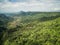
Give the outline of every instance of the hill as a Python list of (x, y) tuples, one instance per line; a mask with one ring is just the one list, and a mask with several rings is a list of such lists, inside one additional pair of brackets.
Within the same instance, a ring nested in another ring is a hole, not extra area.
[(4, 14), (0, 14), (0, 45), (1, 45), (2, 41), (3, 34), (7, 29), (7, 23), (13, 20), (11, 19), (13, 18), (8, 17)]
[(37, 14), (37, 12), (33, 14), (29, 13), (29, 15), (24, 15), (14, 16), (14, 20), (7, 23), (7, 29), (4, 33), (1, 39), (4, 39), (2, 41), (2, 45), (60, 45), (60, 13), (58, 12), (38, 12)]

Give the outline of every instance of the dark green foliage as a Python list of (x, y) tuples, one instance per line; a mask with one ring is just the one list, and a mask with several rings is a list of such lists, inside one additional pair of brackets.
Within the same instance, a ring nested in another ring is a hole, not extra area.
[[(0, 45), (60, 45), (60, 13), (58, 12), (23, 12), (22, 11), (23, 15), (17, 16), (15, 16), (13, 21), (12, 22), (8, 22), (7, 24), (7, 28), (5, 27), (1, 27), (2, 29), (0, 30), (5, 30), (6, 28), (6, 31), (3, 31), (3, 33), (1, 39), (3, 39), (2, 44)], [(25, 15), (24, 16), (24, 14), (25, 14)], [(0, 24), (1, 24), (1, 23), (0, 22)], [(3, 22), (3, 24), (4, 24), (4, 23)], [(0, 42), (1, 42), (1, 41), (0, 40)]]

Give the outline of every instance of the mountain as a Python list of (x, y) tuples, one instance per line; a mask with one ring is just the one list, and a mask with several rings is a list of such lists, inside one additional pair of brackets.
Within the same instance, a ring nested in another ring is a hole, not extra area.
[(4, 14), (0, 14), (0, 45), (2, 44), (1, 41), (2, 43), (2, 38), (4, 33), (7, 29), (7, 26), (8, 22), (12, 21), (13, 19), (12, 18), (7, 16)]
[[(10, 17), (9, 20), (10, 18), (14, 18), (14, 20), (11, 21), (8, 21), (8, 23), (5, 23), (7, 25), (7, 28), (6, 31), (3, 31), (3, 33), (0, 39), (1, 39), (0, 42), (1, 45), (60, 45), (60, 12), (30, 12), (28, 13), (28, 12), (23, 12), (22, 14), (20, 13), (22, 15), (19, 15), (18, 17), (16, 13), (13, 17), (11, 17), (12, 15), (11, 16), (8, 16), (8, 17), (7, 16), (5, 17), (5, 15), (4, 16), (1, 16), (1, 21), (3, 19), (4, 20), (4, 23), (6, 21), (7, 18)], [(24, 14), (26, 14), (25, 16)], [(5, 17), (5, 18), (4, 17)], [(7, 17), (7, 18), (6, 17)], [(6, 27), (6, 26), (5, 26)], [(3, 29), (2, 30), (3, 30)]]
[(4, 14), (0, 14), (0, 25), (6, 24), (14, 18), (9, 17)]

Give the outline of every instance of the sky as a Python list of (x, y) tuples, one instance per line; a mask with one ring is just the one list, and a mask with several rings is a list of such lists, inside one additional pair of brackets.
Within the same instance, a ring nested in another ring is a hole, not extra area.
[(59, 11), (60, 13), (60, 0), (0, 0), (0, 13), (9, 13), (22, 11), (34, 11), (47, 12), (52, 12)]

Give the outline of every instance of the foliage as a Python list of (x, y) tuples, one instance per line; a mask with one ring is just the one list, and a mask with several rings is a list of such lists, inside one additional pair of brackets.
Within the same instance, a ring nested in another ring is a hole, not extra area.
[(60, 45), (60, 13), (59, 12), (55, 12), (51, 13), (53, 12), (47, 12), (49, 13), (45, 12), (41, 13), (43, 12), (39, 13), (40, 12), (34, 14), (33, 12), (33, 16), (30, 12), (31, 15), (19, 16), (21, 17), (17, 16), (16, 16), (15, 20), (11, 21), (13, 22), (8, 22), (7, 24), (7, 28), (6, 33), (5, 31), (2, 38), (3, 40), (3, 45)]

